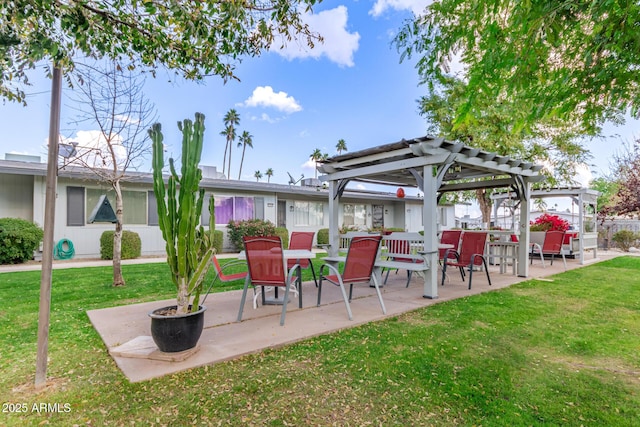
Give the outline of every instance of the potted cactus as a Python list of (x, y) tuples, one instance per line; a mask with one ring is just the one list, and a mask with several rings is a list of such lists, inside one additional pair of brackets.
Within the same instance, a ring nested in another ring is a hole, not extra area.
[[(199, 304), (203, 285), (203, 280), (210, 266), (214, 250), (212, 237), (200, 223), (201, 214), (205, 197), (204, 190), (199, 187), (203, 172), (199, 169), (203, 142), (204, 124), (204, 114), (196, 113), (194, 122), (188, 119), (178, 123), (178, 127), (182, 133), (181, 175), (177, 174), (173, 159), (169, 159), (169, 177), (166, 185), (163, 177), (164, 161), (163, 136), (160, 123), (155, 123), (149, 131), (153, 146), (153, 159), (152, 163), (154, 192), (156, 196), (159, 226), (166, 244), (167, 261), (171, 271), (171, 277), (177, 291), (177, 300), (176, 305), (158, 309), (150, 312), (152, 337), (160, 350), (164, 352), (181, 352), (195, 347), (203, 330), (205, 307)], [(209, 202), (210, 219), (209, 230), (213, 230), (215, 223), (213, 197)]]

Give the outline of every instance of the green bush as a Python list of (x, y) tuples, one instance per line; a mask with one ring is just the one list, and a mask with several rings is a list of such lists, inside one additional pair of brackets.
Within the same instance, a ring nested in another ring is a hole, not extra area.
[(289, 244), (289, 234), (288, 230), (284, 227), (276, 227), (275, 230), (275, 235), (281, 237), (283, 248), (288, 248)]
[(319, 229), (317, 233), (317, 245), (325, 245), (329, 244), (329, 229), (327, 228), (322, 228), (324, 229)]
[(218, 230), (214, 230), (213, 235), (213, 246), (215, 249), (215, 254), (219, 254), (223, 252), (223, 244), (224, 234), (222, 231)]
[(636, 241), (640, 238), (640, 236), (632, 231), (628, 230), (621, 230), (613, 234), (612, 239), (616, 244), (618, 248), (628, 253), (630, 247), (635, 245)]
[[(141, 240), (138, 234), (134, 232), (123, 229), (121, 249), (121, 259), (131, 259), (140, 257), (141, 253)], [(100, 249), (101, 259), (108, 260), (113, 259), (113, 241), (114, 231), (106, 231), (102, 233), (100, 240)]]
[(43, 237), (43, 230), (35, 223), (25, 220), (17, 218), (0, 218), (0, 264), (11, 264), (22, 263), (33, 258), (34, 252), (38, 247)]
[(253, 220), (235, 221), (231, 220), (228, 224), (228, 235), (231, 242), (235, 247), (236, 250), (243, 250), (243, 236), (271, 236), (275, 235), (275, 225), (269, 221), (257, 219), (251, 219)]

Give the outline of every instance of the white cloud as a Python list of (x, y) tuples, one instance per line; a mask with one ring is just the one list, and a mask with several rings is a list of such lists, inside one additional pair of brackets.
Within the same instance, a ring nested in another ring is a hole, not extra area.
[(306, 162), (301, 165), (301, 168), (307, 170), (315, 171), (316, 165), (315, 161), (314, 161), (309, 158)]
[[(76, 157), (82, 160), (72, 161), (69, 164), (85, 164), (91, 167), (101, 168), (104, 167), (108, 168), (112, 166), (112, 160), (108, 144), (104, 135), (100, 130), (93, 130), (85, 131), (81, 130), (77, 132), (75, 137), (71, 138), (61, 137), (61, 143), (66, 144), (77, 143), (76, 150), (77, 150)], [(112, 139), (111, 144), (115, 153), (116, 161), (119, 164), (125, 160), (127, 155), (125, 147), (122, 144), (122, 137), (116, 134)]]
[(255, 88), (252, 94), (243, 104), (244, 106), (251, 107), (258, 107), (275, 108), (286, 113), (294, 113), (302, 110), (302, 108), (294, 98), (285, 92), (274, 92), (272, 87), (268, 86), (260, 86)]
[(432, 0), (376, 0), (376, 1), (373, 7), (368, 13), (374, 17), (378, 17), (388, 10), (394, 10), (399, 11), (408, 10), (412, 11), (416, 15), (421, 15), (426, 7), (434, 1)]
[(348, 14), (346, 6), (339, 6), (333, 9), (322, 11), (316, 14), (303, 14), (303, 21), (308, 24), (311, 30), (320, 34), (324, 38), (323, 42), (316, 43), (314, 47), (310, 48), (301, 41), (297, 42), (289, 42), (281, 49), (275, 48), (274, 51), (287, 59), (302, 58), (308, 57), (318, 59), (325, 55), (331, 61), (341, 66), (354, 67), (353, 54), (358, 49), (360, 36), (357, 32), (351, 33), (346, 29)]

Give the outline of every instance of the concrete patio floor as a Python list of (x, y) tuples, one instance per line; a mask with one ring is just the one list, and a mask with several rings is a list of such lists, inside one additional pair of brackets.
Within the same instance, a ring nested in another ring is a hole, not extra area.
[[(205, 326), (196, 351), (183, 360), (174, 360), (166, 353), (159, 352), (151, 340), (149, 312), (157, 308), (175, 304), (174, 300), (159, 301), (88, 311), (88, 315), (117, 365), (131, 382), (143, 381), (196, 367), (232, 359), (269, 348), (279, 347), (312, 337), (391, 317), (423, 307), (466, 296), (503, 288), (522, 281), (534, 278), (544, 278), (564, 271), (562, 260), (556, 260), (552, 267), (548, 261), (545, 268), (536, 260), (530, 268), (530, 277), (526, 279), (506, 273), (501, 275), (497, 266), (490, 266), (492, 286), (488, 285), (484, 272), (475, 272), (473, 279), (473, 288), (469, 290), (456, 271), (452, 271), (446, 284), (438, 287), (439, 299), (423, 299), (423, 287), (418, 278), (413, 278), (409, 287), (405, 289), (406, 277), (403, 270), (399, 274), (391, 273), (387, 284), (381, 289), (387, 312), (383, 314), (374, 288), (355, 285), (352, 303), (353, 320), (349, 321), (339, 288), (328, 284), (323, 285), (322, 306), (316, 307), (317, 290), (313, 282), (303, 282), (303, 308), (299, 310), (297, 296), (292, 296), (288, 304), (285, 325), (280, 327), (279, 320), (282, 306), (252, 306), (252, 291), (248, 295), (242, 322), (236, 322), (242, 290), (210, 294), (206, 301)], [(597, 260), (589, 256), (586, 265), (621, 255), (617, 253), (600, 252)], [(568, 270), (581, 267), (579, 260), (567, 259)]]

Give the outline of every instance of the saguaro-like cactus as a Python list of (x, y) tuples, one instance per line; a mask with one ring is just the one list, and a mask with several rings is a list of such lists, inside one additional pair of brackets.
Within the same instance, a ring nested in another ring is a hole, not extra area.
[[(155, 123), (149, 131), (153, 146), (153, 159), (152, 163), (154, 188), (157, 204), (159, 226), (166, 244), (167, 259), (177, 291), (177, 312), (182, 313), (198, 310), (200, 294), (202, 289), (202, 282), (210, 266), (214, 250), (211, 239), (200, 224), (201, 213), (205, 196), (204, 189), (199, 188), (202, 172), (199, 167), (203, 145), (204, 123), (204, 114), (195, 113), (195, 123), (188, 119), (178, 122), (178, 127), (183, 134), (182, 147), (181, 174), (177, 175), (173, 158), (169, 159), (170, 174), (166, 186), (163, 176), (164, 156), (163, 136), (160, 123)], [(209, 202), (210, 219), (209, 232), (214, 231), (215, 222), (213, 196)]]

